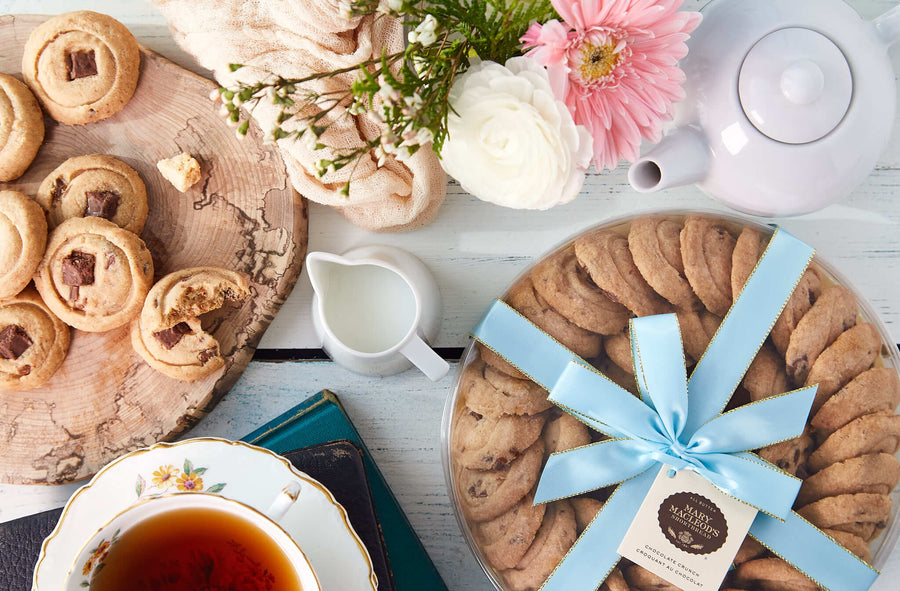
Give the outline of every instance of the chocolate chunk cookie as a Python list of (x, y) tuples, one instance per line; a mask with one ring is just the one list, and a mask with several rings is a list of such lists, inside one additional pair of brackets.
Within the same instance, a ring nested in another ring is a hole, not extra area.
[(30, 281), (44, 254), (47, 238), (47, 226), (43, 210), (27, 196), (16, 191), (0, 191), (0, 299), (18, 294)]
[(123, 108), (131, 98), (136, 88), (139, 75), (140, 51), (136, 40), (126, 27), (111, 17), (91, 11), (77, 11), (59, 15), (48, 20), (34, 30), (25, 45), (22, 61), (22, 71), (24, 79), (48, 113), (56, 120), (66, 124), (77, 125), (101, 120), (109, 117)]
[(543, 458), (544, 442), (540, 438), (514, 461), (500, 469), (488, 471), (472, 470), (460, 467), (457, 473), (456, 483), (460, 505), (466, 517), (474, 521), (488, 521), (498, 517), (523, 498), (537, 482)]
[(805, 479), (796, 499), (796, 506), (803, 506), (829, 496), (860, 493), (889, 494), (900, 480), (900, 463), (893, 455), (886, 453), (874, 453), (860, 456), (832, 464)]
[(34, 159), (43, 140), (45, 131), (42, 112), (36, 99), (27, 86), (12, 76), (0, 73), (0, 181), (6, 182), (19, 178), (27, 169)]
[(764, 344), (759, 351), (749, 367), (742, 382), (743, 387), (749, 391), (752, 400), (756, 401), (789, 391), (790, 387), (789, 380), (784, 367), (784, 362), (771, 345)]
[(813, 416), (831, 396), (846, 384), (872, 366), (882, 347), (882, 342), (876, 329), (870, 323), (862, 323), (841, 334), (818, 358), (807, 376), (805, 385), (817, 384), (818, 386), (812, 409)]
[(592, 281), (587, 271), (578, 261), (573, 249), (567, 249), (551, 256), (537, 265), (531, 274), (535, 290), (547, 303), (572, 323), (586, 330), (601, 334), (614, 334), (620, 331), (626, 326), (631, 314), (624, 306), (613, 301)]
[(736, 242), (732, 255), (731, 288), (733, 298), (737, 299), (747, 281), (754, 270), (764, 250), (763, 238), (759, 231), (748, 227), (743, 229)]
[(727, 228), (712, 219), (700, 216), (687, 216), (681, 235), (681, 245), (686, 277), (694, 291), (706, 308), (716, 316), (723, 317), (728, 311), (732, 304), (731, 282), (732, 258), (736, 241)]
[(643, 277), (635, 264), (626, 238), (609, 230), (601, 229), (589, 233), (577, 239), (575, 243), (575, 252), (579, 261), (588, 271), (592, 280), (601, 289), (613, 300), (623, 305), (637, 316), (644, 316), (664, 313), (670, 310), (670, 306), (654, 291)]
[(740, 588), (779, 591), (815, 591), (819, 589), (818, 585), (801, 572), (782, 559), (774, 558), (762, 558), (746, 562), (737, 567), (735, 574), (735, 582)]
[(150, 252), (138, 236), (102, 218), (71, 218), (58, 226), (49, 236), (46, 252), (34, 277), (35, 285), (49, 308), (61, 319), (71, 326), (89, 332), (103, 332), (126, 324), (138, 314), (153, 280), (153, 263)]
[(210, 375), (224, 365), (218, 341), (211, 335), (202, 330), (199, 316), (222, 307), (226, 302), (243, 300), (250, 294), (248, 280), (236, 272), (215, 267), (197, 267), (180, 270), (165, 276), (152, 287), (143, 303), (139, 318), (131, 325), (131, 339), (134, 350), (153, 368), (170, 377), (183, 381), (194, 381)]
[(50, 379), (65, 359), (70, 341), (70, 329), (49, 310), (35, 290), (29, 287), (17, 295), (0, 301), (0, 390), (25, 390), (41, 386)]
[(557, 418), (547, 423), (544, 429), (543, 436), (545, 443), (545, 456), (590, 444), (591, 439), (588, 427), (583, 423), (566, 413)]
[(809, 467), (816, 472), (838, 462), (868, 454), (879, 453), (895, 454), (900, 448), (900, 415), (896, 415), (891, 412), (877, 412), (859, 418), (840, 428), (827, 438), (809, 457)]
[(500, 573), (512, 591), (529, 591), (537, 589), (558, 565), (574, 543), (576, 538), (576, 526), (573, 509), (568, 501), (559, 501), (553, 503), (546, 511), (543, 522), (532, 544), (515, 568)]
[(472, 531), (488, 561), (494, 568), (501, 570), (515, 567), (531, 546), (540, 527), (547, 507), (545, 504), (533, 505), (533, 494), (528, 494), (510, 509), (493, 520), (476, 524)]
[[(845, 526), (849, 524), (873, 524), (876, 529), (884, 528), (889, 520), (892, 505), (890, 497), (886, 494), (856, 493), (827, 497), (798, 509), (797, 513), (818, 527), (823, 528), (833, 528), (843, 531), (849, 531), (855, 528)], [(868, 536), (862, 536), (864, 540)]]
[(35, 199), (47, 212), (48, 222), (51, 230), (67, 219), (74, 217), (99, 217), (110, 221), (119, 226), (136, 234), (141, 233), (148, 215), (148, 204), (145, 186), (137, 172), (124, 163), (112, 157), (100, 154), (93, 154), (69, 158), (42, 180)]
[(825, 402), (809, 423), (826, 436), (853, 420), (865, 415), (880, 411), (894, 411), (900, 403), (900, 381), (895, 370), (891, 368), (872, 368), (860, 374)]
[(581, 357), (587, 359), (595, 357), (600, 354), (601, 342), (601, 336), (586, 330), (572, 323), (554, 309), (535, 291), (533, 282), (530, 278), (526, 278), (515, 286), (508, 294), (508, 303), (521, 314), (555, 339)]
[(460, 464), (466, 468), (474, 470), (492, 470), (504, 467), (518, 457), (522, 452), (530, 447), (541, 435), (545, 420), (543, 415), (528, 416), (524, 415), (504, 415), (497, 417), (484, 416), (467, 408), (458, 418), (454, 428), (451, 446)]
[(660, 295), (678, 308), (691, 310), (699, 307), (699, 302), (684, 274), (684, 267), (681, 250), (680, 235), (682, 228), (676, 221), (667, 218), (647, 217), (635, 220), (632, 224), (628, 236), (628, 245), (633, 257), (634, 263), (647, 283)]
[(790, 337), (785, 356), (786, 368), (788, 373), (796, 382), (801, 383), (805, 380), (811, 368), (822, 351), (844, 332), (855, 325), (858, 312), (855, 298), (849, 290), (842, 286), (836, 285), (825, 289), (810, 310), (800, 320)]
[(491, 417), (499, 417), (506, 414), (521, 415), (535, 415), (552, 407), (547, 391), (529, 380), (516, 379), (477, 360), (467, 367), (461, 379), (460, 387), (467, 405), (472, 410), (479, 414)]
[(780, 354), (784, 355), (788, 348), (790, 336), (794, 331), (802, 317), (809, 311), (814, 303), (820, 297), (822, 290), (821, 280), (818, 271), (811, 265), (801, 278), (769, 335)]

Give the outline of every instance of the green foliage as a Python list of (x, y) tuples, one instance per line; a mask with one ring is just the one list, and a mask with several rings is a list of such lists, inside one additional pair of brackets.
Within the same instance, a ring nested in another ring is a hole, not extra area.
[[(317, 173), (320, 177), (354, 163), (370, 153), (380, 166), (390, 157), (402, 160), (409, 158), (423, 145), (430, 143), (433, 150), (439, 154), (447, 135), (447, 119), (451, 111), (450, 92), (456, 77), (467, 70), (473, 57), (502, 63), (521, 53), (521, 37), (533, 22), (544, 22), (556, 16), (549, 0), (343, 0), (342, 12), (348, 17), (375, 14), (377, 18), (399, 18), (410, 33), (410, 42), (403, 51), (381, 56), (355, 66), (295, 79), (287, 79), (273, 75), (260, 83), (220, 89), (219, 94), (226, 108), (226, 117), (236, 126), (239, 137), (248, 133), (247, 121), (240, 122), (240, 105), (251, 111), (263, 99), (279, 107), (275, 126), (269, 133), (269, 140), (304, 139), (312, 151), (326, 147), (319, 138), (334, 121), (367, 112), (384, 123), (385, 129), (381, 136), (351, 150), (331, 150), (335, 158), (317, 161)], [(310, 89), (308, 85), (316, 80), (347, 74), (356, 71), (357, 77), (346, 92), (320, 94)], [(241, 64), (230, 64), (231, 71), (240, 70)], [(349, 195), (349, 181), (340, 190)]]

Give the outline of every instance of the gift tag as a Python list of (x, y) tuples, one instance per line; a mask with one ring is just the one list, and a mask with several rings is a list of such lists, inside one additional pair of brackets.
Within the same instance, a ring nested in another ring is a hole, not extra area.
[(718, 590), (757, 513), (755, 509), (721, 491), (696, 472), (685, 469), (670, 476), (671, 467), (662, 467), (618, 549), (618, 553), (685, 591)]

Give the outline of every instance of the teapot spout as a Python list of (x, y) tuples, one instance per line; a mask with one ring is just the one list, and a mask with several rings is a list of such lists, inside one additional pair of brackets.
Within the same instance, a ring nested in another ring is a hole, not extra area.
[(896, 6), (874, 20), (873, 24), (878, 35), (882, 42), (888, 47), (900, 40), (900, 6)]
[(649, 153), (631, 166), (628, 173), (629, 182), (635, 190), (646, 193), (698, 182), (706, 177), (710, 164), (710, 154), (706, 142), (698, 132), (691, 128), (682, 128), (667, 136)]

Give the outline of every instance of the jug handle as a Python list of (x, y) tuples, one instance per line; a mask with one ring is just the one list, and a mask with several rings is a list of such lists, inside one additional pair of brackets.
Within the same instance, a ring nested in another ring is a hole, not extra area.
[(880, 38), (888, 47), (900, 40), (900, 6), (896, 6), (875, 19), (873, 24), (877, 33)]
[(449, 372), (449, 364), (442, 358), (416, 333), (401, 349), (400, 351), (411, 363), (417, 367), (432, 381), (438, 381), (444, 377)]

